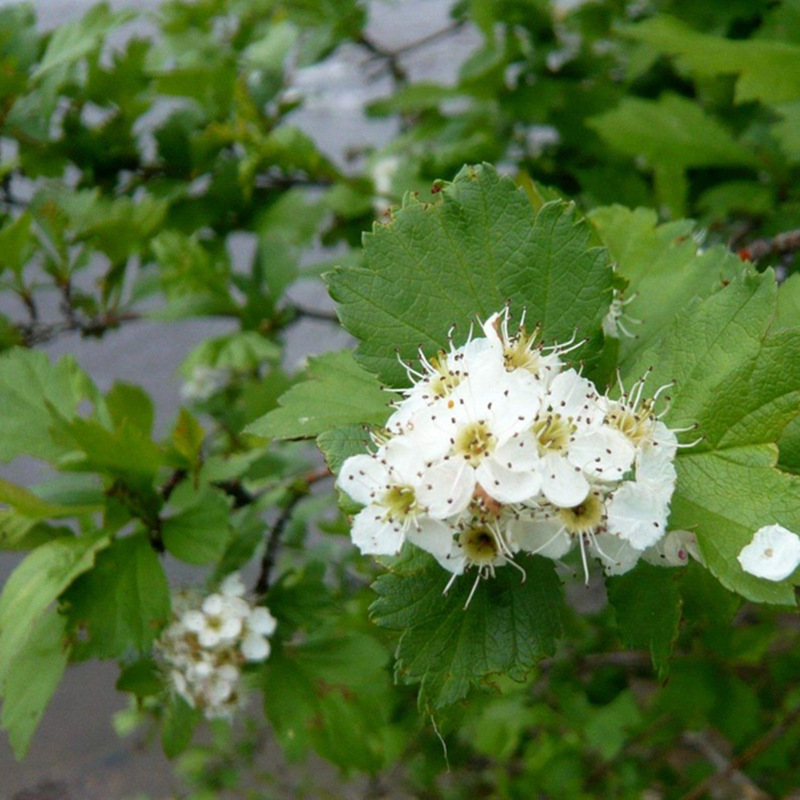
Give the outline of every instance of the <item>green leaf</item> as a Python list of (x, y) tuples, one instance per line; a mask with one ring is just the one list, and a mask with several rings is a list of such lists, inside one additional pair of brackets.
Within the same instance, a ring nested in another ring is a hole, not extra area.
[(670, 528), (694, 530), (707, 566), (724, 586), (752, 600), (793, 605), (794, 591), (786, 583), (776, 584), (745, 573), (737, 562), (737, 555), (759, 527), (776, 522), (800, 531), (800, 479), (776, 470), (778, 452), (775, 443), (800, 408), (800, 328), (770, 332), (777, 305), (777, 288), (771, 271), (761, 275), (744, 275), (680, 315), (659, 343), (641, 356), (629, 375), (640, 375), (651, 366), (647, 392), (674, 380), (670, 407), (664, 421), (673, 429), (697, 423), (698, 429), (682, 434), (683, 439), (704, 438), (695, 447), (679, 452), (676, 464), (678, 479), (671, 507)]
[(193, 469), (199, 468), (202, 462), (202, 449), (205, 438), (205, 431), (195, 416), (184, 408), (180, 408), (178, 419), (172, 434), (172, 441), (178, 453), (185, 458)]
[(607, 580), (608, 598), (616, 613), (617, 624), (622, 641), (626, 647), (646, 649), (650, 652), (654, 666), (660, 680), (665, 679), (668, 672), (670, 655), (676, 638), (681, 617), (681, 599), (673, 570), (644, 563), (640, 563), (633, 571)]
[(65, 593), (64, 598), (68, 605), (68, 615), (73, 627), (80, 630), (72, 645), (76, 658), (120, 658), (133, 650), (144, 652), (150, 648), (158, 632), (170, 615), (169, 589), (163, 568), (146, 535), (136, 534), (116, 541), (98, 555), (94, 568), (77, 579)]
[(317, 445), (325, 456), (328, 466), (332, 473), (337, 474), (343, 463), (347, 458), (367, 451), (372, 442), (368, 429), (361, 425), (352, 425), (331, 430), (319, 435), (316, 441)]
[(693, 236), (694, 226), (691, 221), (682, 220), (659, 225), (656, 211), (642, 208), (632, 210), (618, 205), (594, 209), (589, 216), (617, 267), (617, 273), (629, 283), (624, 292), (624, 319), (637, 320), (626, 325), (633, 337), (621, 335), (619, 341), (619, 362), (622, 368), (659, 338), (673, 322), (678, 312), (684, 309), (696, 298), (704, 298), (721, 288), (742, 272), (742, 262), (732, 253), (723, 247), (714, 247), (701, 251)]
[(468, 607), (464, 608), (476, 578), (469, 574), (459, 577), (446, 595), (442, 593), (450, 575), (428, 555), (417, 550), (405, 565), (403, 572), (381, 576), (373, 586), (379, 597), (370, 610), (378, 625), (403, 631), (397, 651), (396, 677), (406, 683), (420, 683), (420, 702), (426, 706), (438, 708), (465, 698), (470, 687), (497, 673), (505, 673), (515, 680), (522, 680), (538, 661), (554, 652), (557, 638), (561, 635), (561, 587), (552, 562), (539, 556), (517, 560), (528, 575), (523, 583), (518, 572), (509, 567), (498, 569), (496, 577), (480, 581)]
[(737, 560), (738, 554), (761, 526), (777, 522), (794, 531), (800, 530), (800, 477), (779, 471), (775, 466), (777, 452), (775, 446), (759, 445), (709, 453), (685, 454), (677, 459), (678, 483), (671, 505), (670, 528), (694, 529), (706, 565), (724, 586), (753, 601), (795, 606), (794, 588), (786, 582), (777, 583), (757, 578), (743, 571)]
[(0, 478), (0, 502), (6, 503), (15, 509), (18, 514), (27, 518), (34, 520), (49, 518), (60, 518), (101, 511), (104, 507), (103, 503), (90, 504), (56, 504), (43, 499), (33, 492), (4, 479)]
[(161, 739), (163, 749), (166, 756), (171, 759), (184, 752), (191, 742), (195, 729), (202, 718), (202, 712), (189, 706), (187, 702), (180, 696), (172, 694), (164, 709), (164, 715), (162, 720)]
[(736, 142), (726, 128), (715, 118), (706, 113), (698, 103), (677, 95), (665, 94), (655, 101), (626, 96), (617, 107), (588, 120), (587, 124), (597, 132), (610, 147), (632, 158), (644, 157), (655, 174), (657, 193), (661, 202), (669, 206), (675, 215), (682, 213), (686, 190), (685, 172), (686, 168), (727, 165), (756, 167), (757, 163), (752, 153), (745, 147)]
[(48, 73), (73, 64), (88, 55), (104, 41), (108, 33), (133, 17), (133, 13), (129, 11), (111, 12), (107, 3), (100, 3), (88, 11), (80, 20), (66, 23), (57, 28), (49, 42), (42, 59), (30, 77), (35, 81)]
[(170, 504), (180, 509), (177, 514), (164, 518), (161, 531), (164, 544), (168, 551), (177, 558), (191, 564), (203, 565), (211, 563), (221, 557), (230, 541), (229, 517), (230, 513), (228, 501), (222, 493), (210, 487), (193, 488), (188, 482), (184, 482), (175, 490), (170, 498)]
[(64, 619), (52, 608), (36, 624), (25, 647), (12, 662), (5, 681), (5, 695), (0, 722), (9, 735), (9, 739), (17, 759), (21, 760), (26, 754), (32, 737), (50, 700), (56, 689), (67, 665), (68, 651), (64, 645)]
[(386, 763), (385, 736), (392, 712), (391, 689), (387, 670), (388, 652), (372, 637), (358, 633), (350, 633), (345, 635), (313, 638), (302, 644), (285, 648), (272, 654), (264, 671), (264, 708), (277, 737), (290, 756), (301, 756), (310, 745), (322, 756), (340, 767), (374, 771)]
[(0, 356), (0, 406), (3, 410), (0, 420), (0, 460), (8, 461), (23, 453), (47, 460), (55, 460), (69, 448), (54, 440), (46, 422), (52, 418), (51, 408), (68, 420), (75, 415), (80, 400), (96, 392), (87, 378), (72, 357), (64, 357), (53, 366), (43, 352), (14, 348)]
[(0, 596), (0, 691), (5, 692), (4, 685), (13, 663), (25, 649), (40, 619), (47, 609), (77, 577), (92, 567), (97, 552), (107, 546), (108, 540), (102, 531), (91, 536), (71, 537), (62, 537), (38, 547), (16, 568), (7, 581)]
[(309, 438), (336, 428), (357, 424), (382, 425), (391, 413), (390, 403), (397, 395), (383, 391), (377, 380), (356, 363), (350, 350), (323, 355), (310, 359), (309, 379), (293, 386), (279, 400), (280, 406), (246, 427), (245, 432), (268, 438)]
[(737, 74), (735, 97), (737, 103), (759, 100), (765, 103), (778, 103), (800, 99), (800, 46), (784, 42), (759, 39), (733, 40), (698, 32), (676, 19), (663, 13), (625, 29), (626, 35), (641, 41), (662, 52), (678, 55), (678, 65), (699, 77), (727, 74)]
[(397, 357), (415, 361), (420, 347), (428, 356), (448, 347), (448, 335), (454, 324), (462, 341), (478, 317), (485, 319), (510, 301), (517, 314), (527, 308), (527, 320), (541, 323), (544, 341), (565, 341), (577, 334), (590, 340), (597, 337), (611, 298), (612, 273), (603, 250), (589, 247), (589, 227), (577, 217), (574, 207), (562, 202), (547, 203), (536, 214), (524, 192), (488, 165), (464, 168), (439, 194), (437, 202), (425, 203), (410, 195), (388, 223), (375, 225), (373, 233), (365, 237), (365, 266), (339, 269), (327, 277), (331, 294), (338, 302), (342, 324), (361, 341), (355, 357), (389, 386), (405, 386), (409, 380)]

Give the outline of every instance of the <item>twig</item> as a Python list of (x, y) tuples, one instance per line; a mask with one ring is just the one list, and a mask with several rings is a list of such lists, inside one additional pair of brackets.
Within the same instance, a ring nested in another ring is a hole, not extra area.
[(256, 596), (264, 596), (269, 589), (272, 570), (275, 564), (282, 534), (287, 526), (296, 507), (309, 493), (312, 485), (324, 479), (331, 477), (331, 473), (326, 466), (312, 471), (301, 477), (290, 486), (281, 513), (269, 532), (266, 548), (262, 558), (260, 572), (255, 587)]
[(334, 322), (338, 323), (339, 319), (337, 315), (334, 311), (326, 311), (315, 309), (310, 309), (296, 305), (293, 305), (286, 310), (293, 312), (294, 316), (292, 321), (303, 318), (317, 320)]
[[(730, 760), (716, 773), (709, 776), (680, 798), (680, 800), (698, 800), (709, 791), (714, 784), (735, 776), (740, 779), (744, 777), (748, 783), (750, 788), (757, 788), (741, 771), (742, 767), (766, 750), (790, 728), (800, 717), (800, 706), (786, 716), (764, 735), (738, 756)], [(768, 797), (759, 789), (760, 795), (752, 795), (753, 798), (764, 798)], [(701, 743), (693, 741), (698, 747)]]
[(96, 316), (82, 319), (73, 313), (69, 314), (67, 319), (54, 323), (42, 323), (34, 320), (29, 323), (18, 324), (17, 328), (25, 346), (31, 347), (48, 342), (64, 333), (77, 332), (83, 337), (99, 337), (109, 330), (119, 327), (122, 323), (142, 319), (137, 312), (121, 312), (109, 311)]
[(762, 238), (740, 248), (736, 252), (740, 259), (755, 262), (769, 255), (776, 255), (800, 250), (800, 229), (797, 229), (778, 234), (770, 238)]
[(397, 51), (386, 50), (369, 37), (366, 33), (363, 33), (355, 40), (361, 45), (373, 56), (384, 61), (388, 67), (391, 74), (396, 84), (402, 85), (408, 83), (409, 77), (401, 62)]

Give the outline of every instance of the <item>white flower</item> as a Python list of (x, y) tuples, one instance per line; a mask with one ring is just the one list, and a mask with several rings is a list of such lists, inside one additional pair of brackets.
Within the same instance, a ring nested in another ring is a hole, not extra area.
[(774, 581), (780, 581), (790, 576), (800, 564), (800, 536), (778, 524), (761, 527), (755, 534), (751, 542), (741, 550), (738, 560), (744, 571), (761, 578)]
[(395, 437), (374, 455), (358, 455), (348, 458), (342, 466), (337, 485), (353, 499), (366, 506), (354, 519), (350, 536), (363, 554), (392, 555), (398, 553), (406, 538), (423, 539), (442, 552), (449, 548), (450, 531), (440, 520), (459, 512), (467, 506), (473, 490), (473, 484), (463, 479), (465, 471), (462, 465), (450, 461), (430, 466), (420, 462), (419, 454), (407, 445), (403, 437)]
[(574, 507), (583, 501), (590, 491), (589, 479), (618, 480), (631, 466), (635, 452), (631, 444), (617, 431), (603, 424), (604, 414), (598, 403), (598, 395), (590, 382), (571, 369), (559, 373), (552, 381), (533, 424), (531, 435), (535, 438), (541, 460), (542, 491), (548, 501), (559, 507)]
[(271, 649), (270, 645), (266, 637), (270, 636), (275, 631), (277, 623), (275, 619), (265, 607), (259, 606), (252, 610), (245, 621), (243, 638), (240, 645), (240, 649), (247, 662), (259, 662), (264, 660), (269, 656)]

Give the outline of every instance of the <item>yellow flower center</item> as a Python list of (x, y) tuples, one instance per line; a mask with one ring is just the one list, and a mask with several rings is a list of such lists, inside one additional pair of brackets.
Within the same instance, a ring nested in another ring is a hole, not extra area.
[(485, 423), (478, 421), (465, 426), (457, 435), (454, 447), (456, 454), (464, 456), (471, 466), (477, 467), (485, 455), (493, 450), (495, 445), (494, 437)]
[(462, 547), (466, 557), (470, 563), (480, 567), (491, 565), (499, 554), (499, 548), (495, 537), (486, 526), (478, 526), (467, 529), (459, 534), (459, 543)]
[(581, 535), (592, 532), (599, 526), (603, 518), (603, 502), (594, 494), (590, 493), (580, 504), (571, 508), (562, 508), (558, 510), (558, 515), (568, 534)]
[(549, 452), (557, 452), (562, 453), (566, 451), (571, 437), (576, 428), (569, 419), (562, 418), (560, 414), (555, 413), (533, 422), (532, 430), (538, 441), (540, 457)]
[(646, 399), (638, 410), (625, 407), (616, 408), (606, 415), (606, 423), (617, 429), (637, 447), (644, 441), (651, 438), (655, 421), (652, 412), (652, 403)]
[(382, 504), (387, 510), (387, 517), (391, 519), (395, 519), (403, 521), (410, 515), (419, 510), (413, 488), (409, 486), (392, 486), (383, 498)]

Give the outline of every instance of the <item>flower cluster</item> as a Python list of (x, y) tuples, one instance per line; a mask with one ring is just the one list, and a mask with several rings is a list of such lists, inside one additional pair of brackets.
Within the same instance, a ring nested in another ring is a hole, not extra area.
[(657, 396), (644, 397), (644, 380), (616, 399), (600, 393), (590, 381), (564, 363), (562, 357), (577, 346), (574, 342), (546, 347), (521, 324), (516, 332), (510, 331), (508, 309), (487, 319), (482, 335), (429, 359), (421, 355), (421, 370), (408, 369), (413, 383), (375, 441), (375, 451), (350, 457), (342, 466), (337, 486), (365, 507), (353, 520), (352, 538), (363, 554), (396, 555), (406, 540), (430, 553), (455, 576), (474, 566), (480, 578), (493, 574), (497, 566), (512, 564), (516, 552), (538, 554), (559, 560), (577, 545), (588, 580), (588, 555), (599, 558), (608, 573), (627, 572), (643, 554), (657, 563), (685, 563), (685, 547), (682, 559), (666, 555), (663, 541), (676, 474), (673, 462), (678, 445), (676, 437), (655, 412)]
[(242, 702), (242, 693), (240, 688), (241, 666), (244, 662), (263, 662), (270, 654), (269, 636), (275, 631), (276, 621), (264, 606), (252, 606), (245, 598), (245, 588), (237, 572), (224, 579), (218, 591), (195, 603), (184, 594), (174, 601), (173, 620), (160, 637), (157, 648), (169, 670), (169, 678), (174, 690), (194, 708), (201, 708), (207, 718), (231, 717)]

